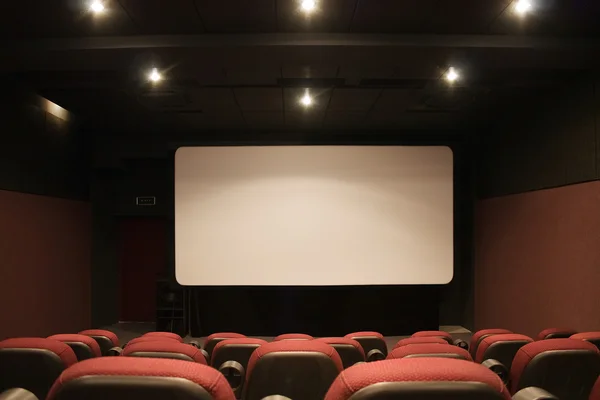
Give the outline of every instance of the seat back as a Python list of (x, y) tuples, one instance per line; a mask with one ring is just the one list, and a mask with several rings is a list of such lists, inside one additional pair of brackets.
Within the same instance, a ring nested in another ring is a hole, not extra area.
[(538, 334), (537, 339), (540, 340), (560, 338), (568, 338), (578, 332), (574, 330), (569, 328), (547, 328), (542, 331)]
[(570, 338), (578, 340), (583, 340), (589, 342), (593, 344), (600, 349), (600, 332), (596, 331), (592, 332), (584, 332), (575, 334), (571, 336), (570, 337)]
[(356, 340), (362, 346), (367, 361), (375, 361), (383, 359), (387, 356), (388, 352), (387, 345), (382, 334), (378, 332), (366, 331), (362, 332), (356, 332), (345, 335), (345, 338)]
[(240, 338), (245, 338), (246, 336), (242, 334), (231, 332), (221, 332), (219, 333), (215, 333), (208, 336), (204, 343), (204, 350), (208, 353), (209, 357), (212, 357), (212, 352), (214, 348), (219, 342), (227, 339)]
[(74, 352), (78, 360), (80, 361), (91, 358), (97, 357), (101, 357), (102, 353), (99, 344), (94, 339), (89, 336), (77, 334), (58, 334), (47, 337), (48, 339), (60, 341), (70, 346)]
[(103, 357), (83, 361), (64, 371), (53, 386), (48, 396), (47, 400), (78, 400), (82, 399), (91, 400), (129, 400), (133, 399), (158, 400), (169, 398), (181, 400), (234, 400), (234, 395), (224, 377), (217, 371), (205, 365), (178, 360), (149, 358), (117, 357)]
[(269, 343), (260, 347), (253, 352), (248, 365), (243, 398), (247, 400), (259, 400), (271, 395), (285, 396), (295, 400), (309, 400), (322, 399), (332, 382), (343, 368), (341, 360), (334, 348), (322, 342), (314, 340), (286, 340)]
[(326, 337), (317, 339), (316, 340), (323, 342), (333, 347), (337, 352), (341, 359), (344, 369), (360, 362), (365, 362), (365, 353), (360, 343), (352, 339), (340, 337)]
[(589, 398), (589, 400), (600, 400), (600, 377), (598, 377), (591, 391)]
[(441, 338), (447, 341), (449, 345), (450, 344), (453, 344), (453, 339), (450, 333), (443, 331), (421, 331), (414, 333), (411, 337), (415, 338), (416, 337), (436, 337)]
[(301, 333), (286, 333), (288, 334), (283, 334), (276, 336), (273, 340), (273, 341), (292, 340), (312, 340), (315, 338), (310, 335)]
[(448, 344), (447, 340), (437, 337), (418, 337), (414, 338), (410, 337), (411, 338), (405, 338), (400, 340), (394, 345), (393, 349), (407, 345), (418, 344), (436, 343), (439, 344)]
[(562, 400), (587, 400), (592, 388), (600, 372), (600, 354), (597, 348), (592, 344), (584, 341), (572, 339), (548, 339), (530, 343), (520, 348), (513, 361), (510, 376), (511, 391), (514, 393), (523, 388), (531, 386), (539, 387), (551, 393)]
[(324, 400), (389, 400), (408, 399), (433, 400), (437, 399), (496, 400), (509, 400), (510, 396), (501, 379), (491, 371), (481, 365), (467, 361), (448, 358), (405, 358), (401, 359), (390, 359), (374, 363), (360, 364), (347, 369), (340, 374), (332, 385)]
[(388, 359), (413, 358), (424, 357), (428, 357), (451, 358), (472, 361), (472, 359), (468, 351), (459, 347), (445, 343), (446, 344), (432, 343), (426, 343), (422, 344), (415, 344), (397, 347), (388, 355)]
[(148, 342), (165, 341), (179, 343), (181, 343), (175, 339), (170, 338), (166, 337), (156, 336), (142, 336), (133, 339), (126, 343), (124, 347), (125, 348), (134, 344), (139, 343)]
[(207, 363), (200, 349), (188, 344), (181, 343), (171, 340), (159, 340), (153, 341), (147, 341), (139, 342), (126, 346), (120, 356), (140, 357), (161, 358), (176, 359), (194, 362), (206, 365)]
[(171, 332), (168, 332), (158, 331), (156, 332), (149, 332), (141, 336), (144, 337), (154, 337), (167, 338), (175, 340), (183, 344), (183, 340), (181, 336), (175, 333)]
[(510, 330), (498, 328), (492, 328), (490, 329), (486, 329), (480, 330), (476, 332), (472, 335), (471, 340), (469, 346), (469, 350), (473, 359), (476, 359), (477, 351), (479, 345), (482, 340), (489, 336), (497, 334), (507, 334), (512, 333)]
[(106, 356), (111, 348), (119, 346), (119, 340), (116, 334), (110, 331), (97, 329), (92, 329), (79, 332), (80, 335), (85, 335), (93, 338), (97, 342), (101, 349), (102, 355)]
[(0, 392), (13, 388), (22, 388), (30, 391), (40, 399), (44, 399), (54, 382), (65, 369), (78, 361), (72, 349), (66, 344), (58, 341), (42, 338), (15, 338), (5, 340), (0, 342)]
[(488, 359), (494, 359), (500, 362), (509, 370), (510, 370), (514, 357), (520, 348), (529, 343), (533, 342), (533, 339), (527, 336), (518, 334), (496, 334), (485, 337), (481, 342), (478, 349), (475, 360), (476, 362), (481, 363)]

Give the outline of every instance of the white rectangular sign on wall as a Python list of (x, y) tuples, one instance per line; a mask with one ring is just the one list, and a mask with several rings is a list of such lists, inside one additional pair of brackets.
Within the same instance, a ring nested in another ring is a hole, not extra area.
[(255, 286), (446, 284), (453, 278), (453, 155), (449, 147), (375, 146), (243, 146), (237, 147), (181, 147), (175, 154), (175, 265), (177, 282), (184, 285), (221, 286)]

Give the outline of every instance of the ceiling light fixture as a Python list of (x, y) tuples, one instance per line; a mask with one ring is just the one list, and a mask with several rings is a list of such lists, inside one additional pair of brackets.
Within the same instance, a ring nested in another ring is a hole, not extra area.
[(447, 71), (445, 75), (445, 79), (450, 83), (453, 83), (460, 79), (460, 76), (458, 72), (454, 67), (450, 67)]
[(154, 83), (159, 82), (161, 79), (162, 81), (162, 76), (157, 69), (158, 68), (153, 68), (149, 74), (148, 77), (149, 80)]
[(300, 102), (303, 106), (308, 108), (309, 107), (313, 104), (313, 99), (310, 94), (308, 89), (306, 89), (306, 91), (303, 97), (301, 99), (300, 97)]
[(516, 0), (514, 6), (515, 12), (521, 15), (524, 15), (531, 11), (533, 7), (531, 1), (527, 0)]
[(105, 8), (104, 4), (100, 1), (99, 0), (95, 0), (91, 2), (89, 9), (94, 13), (99, 14), (97, 13), (102, 13), (105, 9)]
[(308, 14), (309, 14), (315, 11), (317, 6), (316, 0), (302, 0), (301, 3), (300, 7), (302, 11)]

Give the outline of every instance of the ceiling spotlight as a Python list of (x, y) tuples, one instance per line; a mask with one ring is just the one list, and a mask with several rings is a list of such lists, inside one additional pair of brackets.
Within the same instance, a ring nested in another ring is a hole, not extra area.
[(533, 7), (531, 1), (527, 0), (516, 0), (514, 6), (515, 12), (521, 15), (523, 15), (529, 12)]
[(447, 71), (445, 75), (445, 78), (448, 82), (453, 83), (459, 79), (460, 77), (459, 73), (458, 72), (454, 67), (450, 67)]
[(313, 103), (313, 99), (310, 94), (308, 90), (308, 88), (302, 98), (300, 98), (300, 103), (305, 107), (310, 107)]
[(148, 78), (150, 81), (155, 83), (161, 80), (162, 78), (162, 76), (157, 69), (158, 68), (153, 68), (150, 73), (149, 72)]
[(105, 9), (104, 5), (101, 1), (97, 0), (95, 0), (91, 2), (90, 7), (89, 9), (94, 13), (100, 13), (104, 11)]
[(316, 0), (302, 0), (301, 3), (300, 7), (302, 11), (308, 14), (314, 12), (315, 10), (317, 5)]

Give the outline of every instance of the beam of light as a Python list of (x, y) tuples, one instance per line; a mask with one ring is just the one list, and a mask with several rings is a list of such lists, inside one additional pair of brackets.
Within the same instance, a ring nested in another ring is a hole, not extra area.
[(99, 14), (97, 13), (102, 13), (105, 9), (105, 8), (104, 4), (100, 1), (99, 0), (95, 0), (91, 2), (89, 9), (94, 13)]
[(158, 68), (153, 68), (150, 73), (149, 72), (148, 78), (150, 81), (155, 83), (160, 81), (161, 79), (162, 81), (162, 76), (157, 69)]
[(300, 6), (300, 8), (304, 13), (309, 14), (315, 11), (317, 6), (317, 4), (316, 0), (302, 0)]
[(450, 67), (446, 73), (445, 76), (445, 78), (448, 82), (453, 83), (460, 79), (460, 76), (458, 72), (454, 67)]
[(527, 0), (516, 0), (514, 8), (516, 13), (521, 14), (519, 15), (524, 15), (531, 11), (533, 7), (531, 1)]
[(302, 98), (300, 98), (300, 102), (303, 106), (308, 108), (309, 107), (313, 104), (313, 99), (310, 94), (308, 90), (308, 88)]

